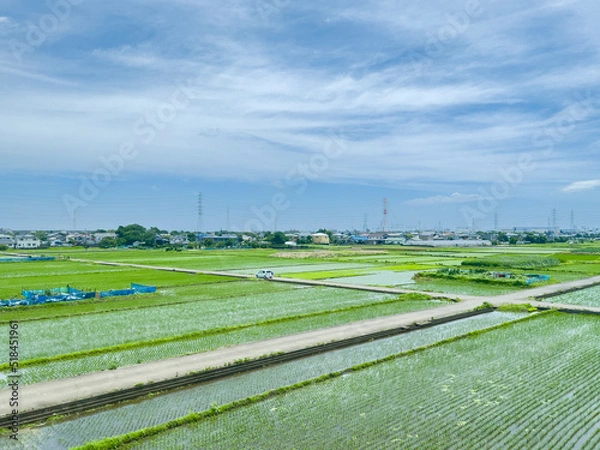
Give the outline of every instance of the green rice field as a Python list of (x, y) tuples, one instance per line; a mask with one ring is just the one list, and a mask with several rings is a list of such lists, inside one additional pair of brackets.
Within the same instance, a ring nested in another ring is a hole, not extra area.
[[(494, 312), (280, 365), (79, 416), (61, 418), (41, 426), (23, 428), (21, 443), (10, 448), (0, 431), (0, 448), (60, 449), (81, 446), (88, 448), (200, 448), (313, 449), (372, 448), (525, 449), (600, 448), (597, 396), (585, 395), (596, 390), (600, 342), (599, 316), (550, 313), (533, 314)], [(195, 250), (168, 253), (163, 250), (98, 250), (64, 249), (43, 252), (61, 257), (54, 261), (0, 262), (0, 299), (19, 298), (22, 289), (48, 289), (66, 285), (85, 290), (123, 289), (134, 283), (157, 286), (157, 293), (26, 306), (0, 308), (0, 332), (8, 336), (10, 320), (19, 320), (20, 382), (23, 386), (100, 371), (108, 373), (122, 367), (370, 319), (439, 307), (450, 303), (420, 293), (395, 294), (264, 281), (251, 276), (259, 269), (272, 269), (277, 276), (365, 286), (388, 287), (461, 296), (494, 296), (523, 290), (529, 287), (429, 277), (414, 278), (414, 274), (446, 268), (477, 268), (521, 274), (534, 273), (550, 275), (547, 285), (600, 275), (600, 255), (563, 246), (547, 246), (427, 249), (389, 246), (354, 248), (332, 246), (295, 252), (269, 249)], [(600, 286), (544, 299), (548, 302), (600, 307)], [(174, 272), (178, 268), (252, 275), (247, 278)], [(7, 389), (8, 361), (0, 359), (0, 389)], [(97, 261), (153, 266), (165, 269), (99, 265)], [(114, 441), (88, 444), (112, 436)]]
[[(220, 413), (217, 406), (207, 417), (122, 447), (140, 449), (172, 449), (201, 448), (210, 449), (251, 448), (306, 449), (310, 448), (447, 449), (511, 448), (518, 449), (596, 449), (600, 444), (600, 428), (598, 420), (599, 397), (589, 394), (598, 388), (600, 322), (597, 317), (569, 316), (554, 314), (475, 336), (440, 345), (406, 356), (342, 373), (329, 379), (323, 378), (291, 390), (282, 390)], [(577, 346), (570, 345), (576, 338)]]
[[(21, 360), (21, 385), (75, 376), (100, 370), (112, 370), (119, 367), (212, 350), (223, 347), (281, 336), (363, 320), (436, 307), (448, 303), (435, 300), (405, 300), (399, 297), (379, 295), (374, 301), (342, 307), (331, 310), (319, 310), (301, 315), (285, 316), (251, 322), (193, 331), (175, 336), (169, 335), (158, 338), (137, 341), (128, 346), (119, 341), (112, 340), (110, 345), (99, 347), (90, 346), (86, 347), (77, 346), (72, 350), (78, 353), (68, 355), (43, 353), (32, 358), (50, 357), (27, 366), (28, 360)], [(0, 388), (7, 388), (7, 380), (0, 377)], [(24, 332), (32, 332), (26, 326), (22, 325)], [(107, 344), (100, 341), (93, 340), (94, 343)], [(154, 338), (159, 333), (152, 333)], [(92, 334), (87, 336), (95, 336), (92, 328)]]
[(596, 286), (590, 288), (561, 295), (545, 298), (543, 301), (550, 303), (560, 303), (585, 306), (600, 307), (600, 286)]
[(68, 420), (51, 423), (46, 426), (26, 431), (15, 448), (35, 448), (38, 443), (43, 443), (48, 448), (72, 447), (110, 436), (117, 436), (177, 419), (193, 411), (207, 410), (213, 403), (224, 404), (283, 386), (290, 385), (309, 379), (409, 350), (474, 331), (496, 326), (522, 318), (524, 314), (504, 313), (491, 313), (405, 334), (294, 361), (187, 389), (151, 398)]

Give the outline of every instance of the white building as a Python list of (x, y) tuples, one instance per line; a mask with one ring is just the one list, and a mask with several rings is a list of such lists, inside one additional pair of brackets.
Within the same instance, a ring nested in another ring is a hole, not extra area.
[(15, 242), (12, 236), (2, 234), (1, 236), (0, 234), (0, 245), (5, 245), (9, 247), (13, 248), (15, 244)]
[(38, 238), (32, 235), (23, 235), (16, 237), (16, 241), (15, 248), (20, 249), (31, 249), (40, 248), (42, 242)]

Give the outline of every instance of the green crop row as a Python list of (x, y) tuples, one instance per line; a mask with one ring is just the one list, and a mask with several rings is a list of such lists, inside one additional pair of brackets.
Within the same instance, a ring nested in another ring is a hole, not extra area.
[[(394, 304), (399, 302), (432, 300), (430, 296), (418, 293), (402, 294), (397, 298), (387, 300), (344, 307), (309, 313), (299, 314), (254, 322), (216, 328), (189, 333), (142, 341), (131, 342), (117, 345), (76, 352), (20, 361), (18, 365), (22, 368), (62, 361), (72, 360), (91, 356), (147, 347), (173, 342), (197, 339), (203, 337), (241, 330), (248, 328), (275, 324), (280, 323), (356, 310), (369, 308), (374, 306)], [(10, 367), (9, 363), (0, 364), (0, 371), (7, 371)]]
[[(457, 449), (504, 448), (527, 448), (533, 450), (568, 448), (595, 449), (600, 443), (597, 420), (600, 398), (589, 393), (600, 389), (600, 379), (596, 376), (600, 367), (595, 336), (600, 330), (600, 324), (594, 316), (551, 314), (540, 320), (532, 320), (497, 332), (480, 334), (476, 339), (462, 339), (399, 359), (309, 385), (213, 416), (121, 447), (151, 449), (174, 448), (284, 448), (289, 442), (297, 448), (373, 448), (392, 449), (453, 448)], [(577, 338), (578, 346), (568, 345)]]
[[(211, 351), (219, 348), (267, 339), (329, 327), (343, 325), (355, 322), (437, 307), (445, 303), (438, 301), (405, 301), (380, 305), (346, 311), (267, 325), (256, 326), (220, 334), (210, 335), (195, 339), (173, 342), (142, 348), (110, 353), (61, 362), (56, 362), (43, 365), (22, 368), (20, 381), (22, 385), (77, 376), (87, 373), (116, 368), (174, 357)], [(7, 387), (5, 381), (0, 380), (0, 389)]]
[(355, 365), (349, 368), (306, 380), (290, 385), (278, 388), (256, 395), (221, 405), (213, 404), (210, 409), (200, 412), (193, 412), (185, 416), (160, 425), (146, 428), (123, 435), (117, 436), (94, 442), (79, 447), (75, 450), (102, 450), (117, 449), (128, 444), (155, 436), (179, 427), (196, 423), (208, 418), (230, 411), (261, 402), (267, 399), (294, 391), (351, 373), (356, 372), (387, 362), (419, 353), (454, 342), (478, 336), (485, 333), (511, 326), (518, 323), (541, 317), (551, 312), (544, 312), (518, 319), (508, 322), (456, 336), (402, 352), (394, 354), (375, 360)]

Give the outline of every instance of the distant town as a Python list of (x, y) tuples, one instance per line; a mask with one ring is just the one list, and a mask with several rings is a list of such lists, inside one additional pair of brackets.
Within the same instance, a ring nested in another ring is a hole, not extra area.
[(350, 230), (343, 231), (323, 229), (307, 232), (302, 232), (297, 230), (250, 232), (236, 232), (223, 230), (210, 232), (175, 230), (168, 231), (154, 227), (146, 228), (138, 223), (119, 227), (115, 230), (98, 229), (94, 231), (82, 230), (20, 230), (0, 229), (0, 250), (17, 249), (36, 249), (70, 247), (98, 247), (103, 248), (126, 247), (164, 247), (168, 249), (199, 248), (243, 248), (292, 247), (311, 245), (392, 245), (435, 247), (480, 247), (502, 245), (520, 245), (554, 243), (578, 243), (600, 240), (600, 229), (570, 230), (539, 228), (517, 228), (497, 230), (453, 230), (368, 231)]

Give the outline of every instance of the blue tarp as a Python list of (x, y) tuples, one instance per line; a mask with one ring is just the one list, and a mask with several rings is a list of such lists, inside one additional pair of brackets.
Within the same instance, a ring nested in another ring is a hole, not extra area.
[(138, 293), (155, 293), (156, 291), (156, 286), (150, 286), (133, 283), (131, 283), (131, 288), (137, 292)]
[(0, 258), (0, 262), (22, 262), (41, 261), (50, 261), (55, 260), (55, 257), (12, 257), (8, 258)]
[(550, 276), (548, 275), (527, 275), (528, 279), (527, 278), (527, 283), (528, 285), (536, 282), (546, 281), (550, 280)]
[(25, 299), (0, 300), (0, 307), (5, 306), (24, 306), (58, 302), (82, 300), (98, 296), (102, 298), (116, 296), (125, 296), (137, 294), (154, 293), (157, 287), (131, 283), (131, 289), (115, 290), (111, 290), (103, 292), (86, 292), (69, 286), (42, 290), (22, 290), (22, 294)]
[(52, 297), (59, 296), (64, 294), (79, 295), (85, 292), (68, 286), (66, 287), (53, 288), (45, 290), (22, 290), (22, 295), (26, 298), (30, 299), (36, 296), (41, 296)]

